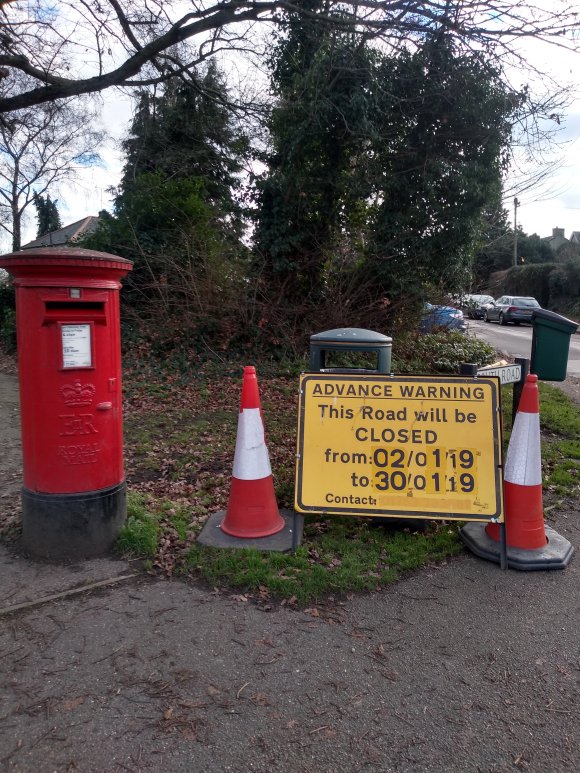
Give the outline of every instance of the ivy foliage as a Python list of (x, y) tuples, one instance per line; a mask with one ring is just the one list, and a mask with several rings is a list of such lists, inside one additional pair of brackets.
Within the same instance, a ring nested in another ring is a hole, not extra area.
[(352, 36), (317, 20), (305, 26), (302, 19), (290, 14), (287, 37), (280, 38), (271, 58), (272, 90), (276, 101), (268, 123), (272, 144), (271, 151), (263, 157), (268, 169), (257, 182), (258, 215), (255, 242), (269, 282), (292, 283), (291, 293), (318, 296), (323, 288), (326, 259), (342, 247), (344, 234), (355, 235), (359, 221), (359, 207), (370, 191), (363, 169), (368, 163), (368, 143), (373, 131), (373, 95), (370, 88), (374, 76), (376, 53)]
[(374, 198), (378, 203), (372, 212), (368, 261), (388, 292), (418, 292), (429, 283), (453, 291), (468, 285), (473, 256), (484, 228), (484, 212), (500, 203), (502, 174), (507, 164), (507, 152), (511, 134), (511, 117), (520, 97), (507, 93), (499, 72), (474, 57), (456, 53), (452, 38), (434, 34), (417, 52), (401, 54), (394, 62), (383, 62), (395, 84), (396, 101), (384, 94), (382, 115), (386, 116), (386, 129), (381, 132), (386, 141), (376, 146)]
[(385, 298), (391, 311), (404, 298), (413, 297), (413, 305), (434, 287), (449, 292), (468, 286), (472, 261), (485, 227), (484, 211), (498, 207), (511, 132), (511, 118), (525, 97), (506, 91), (500, 72), (473, 55), (457, 54), (451, 36), (435, 33), (425, 38), (416, 50), (388, 55), (323, 22), (304, 23), (300, 16), (289, 14), (286, 34), (277, 41), (270, 63), (275, 104), (270, 115), (271, 151), (264, 158), (267, 169), (257, 183), (256, 256), (268, 287), (289, 306), (306, 296), (318, 303), (330, 291), (336, 295), (336, 277), (365, 286), (367, 307)]

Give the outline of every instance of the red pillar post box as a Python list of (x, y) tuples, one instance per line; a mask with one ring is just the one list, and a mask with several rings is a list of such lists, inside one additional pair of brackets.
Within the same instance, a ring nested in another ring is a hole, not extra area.
[(124, 258), (89, 250), (68, 248), (41, 248), (0, 256), (0, 265), (12, 275), (16, 290), (16, 304), (23, 457), (23, 540), (25, 547), (38, 556), (54, 558), (77, 558), (101, 554), (110, 548), (126, 518), (126, 488), (123, 469), (119, 299), (120, 281), (132, 267), (132, 263)]

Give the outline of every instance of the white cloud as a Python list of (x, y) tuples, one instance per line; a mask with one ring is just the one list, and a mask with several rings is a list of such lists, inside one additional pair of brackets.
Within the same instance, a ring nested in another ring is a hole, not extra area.
[[(574, 231), (580, 231), (580, 93), (578, 85), (580, 81), (580, 55), (553, 44), (530, 40), (525, 42), (524, 50), (528, 59), (539, 71), (548, 74), (548, 79), (533, 78), (530, 73), (527, 78), (535, 91), (554, 93), (558, 89), (564, 89), (569, 103), (565, 111), (558, 116), (559, 124), (554, 121), (546, 127), (556, 130), (555, 139), (559, 145), (552, 152), (544, 151), (544, 158), (550, 160), (547, 166), (547, 175), (542, 185), (517, 194), (520, 204), (518, 211), (518, 223), (528, 235), (536, 233), (543, 237), (551, 235), (553, 228), (564, 228), (567, 238)], [(540, 168), (542, 152), (536, 154), (536, 162), (529, 163), (528, 170), (532, 173)], [(513, 191), (504, 204), (510, 212), (510, 219), (513, 224)], [(522, 83), (527, 79), (520, 73)]]

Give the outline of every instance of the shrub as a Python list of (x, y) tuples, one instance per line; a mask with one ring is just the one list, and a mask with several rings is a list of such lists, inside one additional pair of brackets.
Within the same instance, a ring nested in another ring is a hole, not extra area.
[(14, 288), (2, 282), (0, 277), (0, 345), (7, 353), (11, 354), (16, 351), (16, 330), (15, 299)]
[(543, 263), (526, 266), (521, 266), (513, 267), (506, 272), (503, 280), (500, 294), (508, 294), (522, 296), (531, 296), (537, 299), (542, 307), (548, 307), (550, 302), (550, 275), (555, 269), (555, 263)]
[(574, 317), (580, 316), (580, 260), (576, 259), (571, 259), (563, 264), (558, 264), (551, 273), (549, 277), (550, 299), (550, 308), (570, 315)]
[(393, 363), (392, 368), (394, 373), (416, 373), (425, 374), (448, 373), (459, 374), (460, 364), (467, 363), (482, 365), (493, 363), (497, 356), (494, 348), (483, 341), (461, 333), (443, 331), (438, 333), (428, 334), (410, 333), (406, 335), (402, 334), (393, 339)]

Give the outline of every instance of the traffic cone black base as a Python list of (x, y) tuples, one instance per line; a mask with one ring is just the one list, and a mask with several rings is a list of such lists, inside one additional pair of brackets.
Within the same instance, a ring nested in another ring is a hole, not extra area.
[(303, 529), (303, 516), (295, 511), (280, 508), (280, 515), (284, 521), (283, 528), (275, 533), (268, 536), (252, 538), (245, 537), (239, 538), (226, 533), (221, 526), (226, 515), (226, 511), (219, 511), (210, 516), (196, 541), (204, 545), (219, 548), (252, 548), (263, 551), (282, 552), (292, 552), (301, 544)]
[[(527, 571), (554, 569), (564, 569), (569, 563), (575, 550), (570, 542), (550, 527), (544, 525), (547, 543), (540, 548), (528, 549), (507, 546), (507, 562), (508, 568)], [(461, 528), (459, 534), (464, 544), (477, 556), (496, 563), (501, 563), (500, 543), (488, 535), (485, 524), (477, 522), (471, 522)]]

